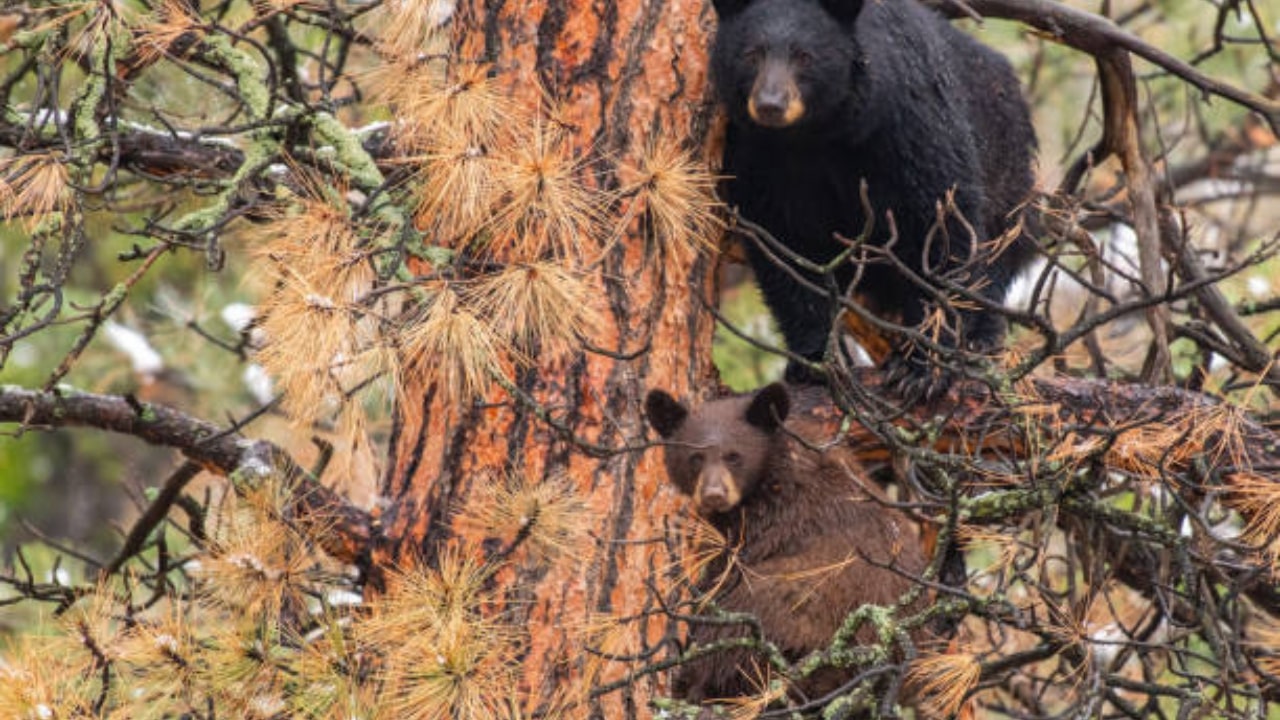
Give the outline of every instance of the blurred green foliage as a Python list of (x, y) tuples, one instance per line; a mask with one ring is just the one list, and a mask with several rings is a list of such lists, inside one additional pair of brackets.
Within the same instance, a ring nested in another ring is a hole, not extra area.
[[(723, 383), (735, 392), (743, 392), (755, 389), (780, 378), (786, 362), (784, 357), (766, 350), (745, 340), (724, 326), (718, 326), (713, 343), (713, 358)], [(757, 288), (750, 280), (726, 289), (722, 294), (720, 311), (737, 330), (769, 346), (782, 347), (782, 340)]]

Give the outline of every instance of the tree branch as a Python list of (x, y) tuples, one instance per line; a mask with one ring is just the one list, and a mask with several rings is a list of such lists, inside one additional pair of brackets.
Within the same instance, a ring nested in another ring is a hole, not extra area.
[(65, 389), (43, 392), (12, 386), (0, 386), (0, 423), (16, 423), (25, 428), (88, 427), (134, 436), (151, 444), (175, 448), (193, 462), (213, 472), (229, 477), (238, 485), (255, 482), (272, 473), (281, 472), (292, 484), (292, 511), (302, 521), (318, 529), (316, 536), (323, 549), (335, 558), (365, 568), (371, 548), (379, 533), (374, 518), (301, 470), (285, 452), (269, 441), (249, 439), (163, 405), (140, 402), (133, 398), (86, 393)]
[[(1055, 0), (966, 0), (966, 4), (982, 16), (1013, 20), (1042, 31), (1055, 41), (1099, 57), (1104, 56), (1119, 48), (1132, 53), (1168, 71), (1206, 93), (1227, 99), (1261, 115), (1276, 136), (1280, 136), (1280, 102), (1217, 80), (1203, 73), (1190, 64), (1147, 43), (1121, 28), (1105, 17), (1070, 7)], [(946, 0), (925, 0), (946, 15), (954, 17), (966, 16)]]
[[(995, 399), (985, 385), (975, 382), (956, 383), (937, 407), (918, 407), (891, 423), (867, 418), (853, 407), (847, 429), (825, 393), (803, 411), (806, 419), (822, 426), (825, 437), (839, 437), (867, 466), (911, 452), (954, 473), (970, 472), (982, 485), (989, 475), (1038, 495), (1031, 504), (1058, 503), (1054, 492), (1042, 492), (1054, 471), (1031, 472), (1011, 465), (1005, 472), (989, 472), (996, 466), (1028, 457), (1030, 446), (1057, 456), (1063, 484), (1056, 492), (1087, 493), (1101, 490), (1113, 473), (1142, 478), (1164, 478), (1163, 489), (1179, 496), (1186, 507), (1196, 507), (1208, 497), (1232, 494), (1236, 477), (1280, 482), (1280, 440), (1274, 432), (1218, 398), (1174, 387), (1128, 384), (1103, 380), (1058, 377), (1032, 379), (1018, 387), (1016, 403)], [(1236, 568), (1218, 570), (1267, 613), (1280, 618), (1280, 595), (1261, 581), (1267, 560), (1252, 552)], [(1120, 579), (1150, 577), (1148, 560), (1137, 552), (1111, 556)], [(883, 372), (864, 370), (853, 374), (852, 383), (873, 394), (883, 385)], [(1250, 524), (1263, 511), (1262, 506), (1230, 504)], [(1070, 474), (1091, 464), (1100, 466), (1084, 484)], [(1000, 521), (1023, 511), (1007, 502), (997, 508)], [(1208, 478), (1199, 479), (1200, 463), (1208, 464)], [(936, 417), (940, 408), (950, 409), (945, 419)], [(1181, 435), (1177, 442), (1168, 442), (1167, 437)]]

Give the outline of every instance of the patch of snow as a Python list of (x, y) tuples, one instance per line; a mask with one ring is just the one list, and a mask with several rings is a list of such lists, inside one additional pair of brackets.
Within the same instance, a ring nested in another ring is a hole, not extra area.
[(244, 331), (256, 317), (256, 310), (254, 306), (246, 303), (230, 303), (221, 309), (220, 316), (223, 322), (233, 330), (239, 333)]
[(363, 597), (361, 594), (347, 590), (332, 590), (326, 595), (326, 599), (329, 605), (333, 607), (355, 606), (363, 604)]
[(245, 386), (257, 402), (264, 405), (272, 401), (275, 395), (272, 380), (265, 369), (256, 363), (251, 363), (243, 370), (241, 378)]
[(252, 475), (261, 478), (267, 478), (273, 475), (273, 468), (261, 459), (257, 458), (250, 458), (241, 464), (239, 469), (242, 474), (247, 476)]
[(129, 358), (134, 372), (139, 375), (152, 378), (164, 369), (165, 365), (162, 357), (151, 345), (143, 334), (125, 325), (109, 320), (103, 325), (104, 335), (109, 343), (117, 350)]
[(1247, 291), (1252, 296), (1260, 299), (1272, 296), (1272, 284), (1270, 280), (1264, 277), (1256, 275), (1248, 278), (1247, 283)]
[(432, 0), (426, 10), (426, 19), (432, 28), (438, 28), (448, 23), (452, 18), (456, 9), (456, 2), (453, 0)]

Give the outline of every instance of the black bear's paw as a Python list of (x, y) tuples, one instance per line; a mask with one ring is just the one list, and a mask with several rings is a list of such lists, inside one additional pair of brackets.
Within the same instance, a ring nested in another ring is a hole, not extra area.
[(931, 403), (944, 396), (955, 380), (955, 374), (949, 369), (931, 360), (922, 353), (895, 353), (889, 358), (884, 367), (885, 373), (884, 389), (895, 394), (910, 405)]

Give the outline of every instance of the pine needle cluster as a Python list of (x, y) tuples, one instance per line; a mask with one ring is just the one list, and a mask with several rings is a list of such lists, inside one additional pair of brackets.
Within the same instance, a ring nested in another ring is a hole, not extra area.
[(598, 295), (588, 276), (555, 262), (543, 261), (512, 265), (477, 279), (467, 290), (467, 298), (499, 338), (506, 338), (521, 357), (537, 357), (546, 365), (563, 360), (581, 347), (583, 339), (591, 337), (597, 331), (598, 321), (594, 300)]
[[(587, 510), (568, 482), (558, 478), (540, 479), (515, 474), (487, 484), (473, 510), (473, 522), (494, 522), (485, 532), (503, 535), (508, 544), (495, 554), (463, 539), (442, 549), (430, 566), (417, 562), (389, 576), (384, 594), (364, 599), (348, 574), (320, 551), (318, 540), (324, 527), (299, 526), (289, 519), (290, 486), (275, 478), (237, 495), (214, 496), (199, 547), (165, 576), (137, 576), (128, 572), (84, 595), (41, 634), (0, 649), (0, 718), (106, 717), (147, 720), (187, 716), (248, 718), (494, 720), (565, 716), (586, 686), (529, 689), (522, 682), (522, 660), (530, 651), (532, 637), (519, 617), (526, 608), (510, 602), (508, 577), (517, 557), (524, 568), (576, 572), (579, 559), (572, 554), (588, 526)], [(580, 628), (569, 628), (565, 647), (581, 648), (584, 636)]]
[(490, 576), (489, 568), (457, 548), (442, 553), (438, 569), (412, 568), (397, 575), (386, 597), (380, 600), (370, 618), (360, 624), (357, 636), (363, 644), (376, 649), (383, 660), (384, 682), (381, 705), (398, 717), (417, 719), (453, 717), (498, 717), (504, 692), (515, 687), (518, 670), (515, 654), (519, 646), (515, 629), (500, 618), (486, 617), (483, 607), (494, 602), (484, 587)]
[(189, 4), (178, 0), (162, 0), (156, 7), (142, 22), (138, 23), (139, 29), (135, 42), (139, 60), (144, 64), (149, 64), (168, 54), (175, 43), (189, 33), (198, 32), (202, 21)]
[(1241, 472), (1231, 476), (1225, 499), (1226, 504), (1240, 512), (1247, 519), (1241, 535), (1243, 539), (1252, 544), (1268, 565), (1273, 578), (1280, 576), (1280, 489), (1272, 479), (1253, 472)]
[(643, 216), (653, 238), (663, 253), (678, 256), (687, 255), (700, 249), (711, 249), (722, 225), (714, 192), (716, 178), (673, 138), (660, 136), (644, 145), (623, 195), (632, 197)]
[(536, 562), (547, 562), (571, 554), (586, 541), (591, 519), (586, 507), (567, 478), (558, 475), (542, 480), (524, 472), (510, 472), (497, 479), (489, 479), (477, 484), (459, 520), (459, 526), (503, 541), (508, 550), (520, 550)]
[(968, 652), (957, 651), (926, 655), (912, 662), (906, 678), (907, 685), (923, 700), (921, 709), (928, 717), (953, 717), (960, 709), (968, 695), (977, 685), (981, 675), (981, 665), (976, 656)]
[(15, 718), (54, 718), (91, 716), (96, 687), (83, 676), (84, 665), (65, 655), (51, 655), (43, 645), (41, 637), (25, 637), (0, 658), (0, 716)]
[(69, 207), (72, 199), (69, 186), (70, 177), (65, 160), (59, 152), (52, 151), (17, 155), (0, 159), (0, 215), (6, 223), (16, 218), (22, 218), (29, 229), (51, 213), (60, 212)]
[[(353, 393), (395, 370), (383, 330), (386, 301), (367, 298), (375, 282), (374, 257), (385, 229), (376, 224), (354, 221), (343, 182), (327, 188), (321, 176), (294, 166), (299, 190), (283, 193), (278, 203), (264, 213), (266, 221), (255, 228), (255, 236), (264, 239), (254, 251), (270, 289), (260, 308), (256, 325), (267, 340), (256, 351), (255, 360), (272, 375), (283, 395), (283, 407), (298, 424), (316, 424), (340, 417), (346, 430), (363, 433), (367, 426), (359, 403), (350, 402)], [(363, 444), (353, 436), (347, 445)]]
[(401, 338), (403, 353), (402, 372), (409, 375), (398, 382), (399, 387), (411, 387), (415, 380), (422, 380), (441, 389), (453, 398), (472, 398), (484, 393), (495, 376), (505, 375), (502, 363), (511, 349), (494, 331), (493, 327), (462, 299), (452, 286), (444, 284), (417, 312), (410, 314)]
[(452, 15), (455, 3), (450, 0), (389, 0), (382, 3), (370, 13), (365, 33), (371, 37), (385, 56), (397, 58), (414, 58), (436, 46), (446, 39), (446, 26)]

